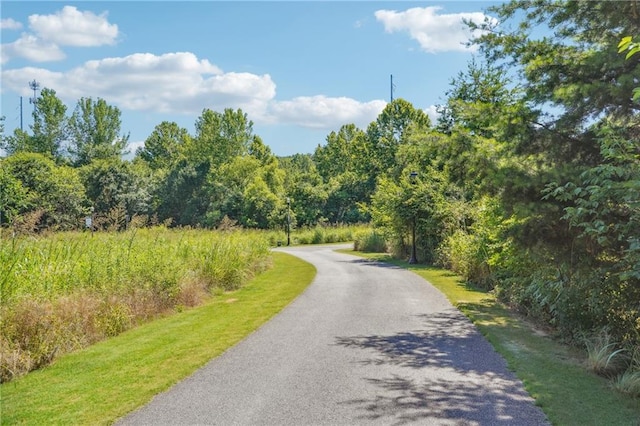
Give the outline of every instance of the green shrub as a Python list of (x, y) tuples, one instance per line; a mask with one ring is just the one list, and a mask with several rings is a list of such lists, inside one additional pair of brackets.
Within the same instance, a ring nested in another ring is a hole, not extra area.
[(622, 393), (628, 394), (635, 397), (640, 397), (640, 371), (634, 371), (630, 369), (615, 378), (612, 383), (612, 387), (618, 391)]
[(363, 252), (382, 253), (386, 253), (388, 248), (386, 240), (384, 236), (380, 231), (374, 230), (359, 232), (355, 235), (354, 242), (354, 250)]
[[(309, 244), (324, 244), (344, 242), (348, 242), (353, 241), (357, 232), (367, 229), (367, 226), (363, 225), (352, 225), (348, 226), (336, 225), (318, 225), (312, 228), (304, 228), (298, 229), (292, 232), (291, 235), (292, 244), (300, 244), (304, 245)], [(286, 235), (284, 235), (284, 241), (286, 241)]]
[(607, 329), (602, 329), (601, 331), (590, 337), (583, 339), (587, 350), (587, 368), (599, 375), (610, 377), (625, 369), (626, 365), (624, 354), (624, 349), (620, 348), (618, 343), (612, 341), (612, 338)]
[(439, 251), (439, 263), (455, 272), (467, 281), (471, 282), (479, 287), (489, 289), (493, 287), (493, 279), (488, 262), (488, 255), (486, 243), (481, 235), (470, 234), (459, 229), (452, 235), (446, 238)]
[(326, 234), (323, 228), (321, 227), (316, 227), (313, 231), (313, 235), (311, 239), (311, 243), (314, 244), (319, 244), (327, 242)]

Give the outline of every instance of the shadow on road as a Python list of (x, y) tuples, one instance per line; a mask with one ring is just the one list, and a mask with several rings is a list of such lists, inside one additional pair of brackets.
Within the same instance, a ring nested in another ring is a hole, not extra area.
[(383, 419), (391, 425), (430, 420), (438, 424), (523, 425), (543, 425), (548, 424), (540, 410), (535, 407), (519, 383), (507, 369), (504, 362), (480, 334), (459, 311), (453, 309), (437, 314), (420, 316), (425, 321), (423, 330), (386, 335), (353, 336), (336, 338), (336, 344), (351, 349), (362, 351), (360, 364), (387, 367), (396, 367), (388, 377), (382, 379), (362, 378), (379, 389), (374, 398), (352, 400), (343, 403), (357, 406), (363, 413), (361, 418), (365, 420)]
[(400, 267), (389, 263), (388, 263), (370, 259), (360, 258), (361, 259), (346, 260), (336, 261), (339, 263), (345, 263), (356, 264), (380, 268), (391, 269), (404, 269)]
[(387, 424), (399, 425), (413, 423), (468, 425), (549, 425), (544, 418), (526, 398), (522, 391), (512, 383), (494, 379), (491, 388), (476, 382), (472, 379), (468, 381), (424, 378), (420, 380), (397, 376), (391, 376), (384, 379), (365, 379), (380, 388), (380, 393), (374, 398), (348, 401), (344, 403), (355, 406), (364, 412), (358, 418), (369, 421), (382, 420)]
[(471, 323), (458, 310), (451, 309), (446, 311), (431, 315), (421, 315), (425, 325), (422, 330), (407, 332), (403, 332), (391, 335), (378, 335), (343, 337), (336, 337), (336, 344), (351, 348), (372, 349), (371, 357), (361, 362), (367, 364), (391, 364), (414, 368), (421, 368), (429, 366), (452, 368), (459, 371), (471, 371), (479, 373), (499, 370), (504, 367), (504, 363), (499, 357), (493, 356), (488, 359), (479, 358), (479, 354), (486, 351), (493, 353), (493, 349)]

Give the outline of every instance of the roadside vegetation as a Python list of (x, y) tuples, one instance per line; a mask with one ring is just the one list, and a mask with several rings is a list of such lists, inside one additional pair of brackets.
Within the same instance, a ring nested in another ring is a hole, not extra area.
[[(343, 225), (318, 225), (311, 227), (301, 227), (294, 230), (290, 234), (290, 245), (296, 245), (319, 244), (327, 244), (343, 242), (350, 242), (354, 241), (356, 235), (370, 229), (370, 226), (365, 224)], [(287, 241), (287, 233), (280, 230), (273, 230), (271, 231), (265, 231), (272, 246), (286, 245)]]
[(313, 266), (285, 253), (273, 253), (273, 267), (249, 281), (240, 289), (222, 293), (206, 300), (203, 305), (158, 319), (86, 348), (60, 357), (52, 365), (0, 386), (1, 400), (1, 423), (37, 425), (46, 424), (110, 424), (122, 416), (146, 403), (154, 396), (188, 376), (211, 359), (237, 343), (286, 306), (309, 285), (316, 273)]
[(214, 293), (236, 289), (255, 275), (267, 269), (271, 262), (267, 238), (259, 232), (219, 232), (188, 230), (173, 231), (158, 227), (147, 229), (133, 229), (123, 233), (83, 233), (71, 232), (1, 239), (0, 254), (1, 281), (0, 334), (0, 380), (6, 381), (47, 364), (64, 353), (83, 348), (160, 316), (200, 304)]

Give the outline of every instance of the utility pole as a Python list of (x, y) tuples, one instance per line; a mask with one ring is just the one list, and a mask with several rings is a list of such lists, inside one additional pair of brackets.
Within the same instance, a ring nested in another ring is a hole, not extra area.
[(390, 75), (390, 101), (393, 102), (394, 98), (394, 92), (395, 86), (393, 83), (393, 75)]
[(20, 130), (23, 131), (23, 98), (24, 97), (20, 96)]

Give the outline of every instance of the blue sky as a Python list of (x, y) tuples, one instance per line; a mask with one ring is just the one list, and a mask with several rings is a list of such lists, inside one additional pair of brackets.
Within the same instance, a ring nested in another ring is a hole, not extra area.
[(313, 152), (317, 144), (323, 144), (328, 133), (350, 122), (364, 128), (375, 119), (390, 98), (390, 74), (396, 86), (394, 94), (433, 115), (435, 105), (443, 103), (451, 78), (464, 69), (474, 53), (462, 45), (471, 36), (461, 23), (463, 17), (481, 21), (488, 6), (496, 2), (466, 1), (412, 2), (355, 1), (239, 2), (200, 1), (194, 2), (151, 1), (75, 2), (2, 1), (0, 15), (2, 20), (1, 91), (6, 134), (20, 127), (20, 96), (23, 96), (23, 126), (26, 131), (31, 123), (30, 80), (55, 90), (71, 113), (80, 97), (102, 98), (122, 111), (122, 133), (130, 133), (131, 148), (135, 150), (161, 121), (174, 121), (193, 133), (195, 121), (205, 107), (221, 112), (225, 107), (242, 108), (254, 123), (254, 130), (277, 155)]

